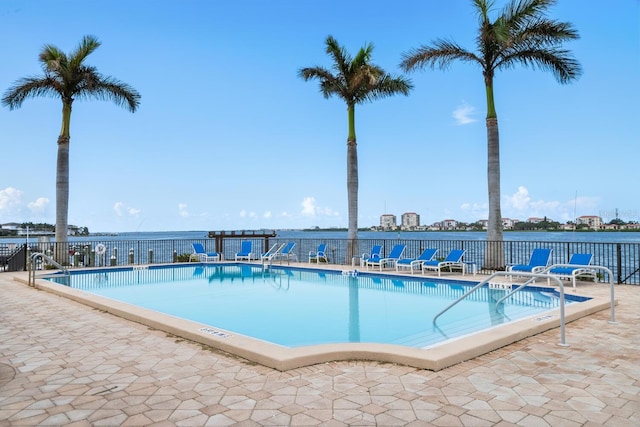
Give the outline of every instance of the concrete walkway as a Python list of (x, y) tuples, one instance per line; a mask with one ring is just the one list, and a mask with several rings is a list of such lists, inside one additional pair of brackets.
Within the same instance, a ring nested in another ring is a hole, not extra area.
[[(640, 286), (616, 286), (616, 324), (608, 324), (610, 312), (606, 310), (567, 325), (567, 347), (558, 346), (559, 330), (552, 330), (441, 371), (433, 372), (402, 366), (363, 361), (329, 363), (281, 372), (223, 354), (13, 281), (12, 273), (0, 273), (0, 426), (26, 425), (51, 426), (217, 426), (226, 425), (259, 426), (313, 425), (334, 426), (360, 425), (409, 426), (640, 426)], [(608, 285), (579, 284), (580, 293), (608, 295)]]

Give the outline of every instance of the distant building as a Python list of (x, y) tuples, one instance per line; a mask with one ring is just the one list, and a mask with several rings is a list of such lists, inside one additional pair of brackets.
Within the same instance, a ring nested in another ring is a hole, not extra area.
[(502, 218), (502, 223), (503, 229), (508, 230), (509, 230), (513, 229), (516, 223), (520, 222), (519, 220), (515, 219), (506, 218)]
[(544, 218), (535, 217), (531, 217), (527, 219), (527, 222), (535, 224), (539, 223), (544, 221)]
[(440, 230), (456, 230), (458, 226), (458, 221), (457, 221), (453, 219), (446, 219), (433, 225), (437, 225)]
[(414, 230), (420, 228), (420, 216), (416, 213), (410, 212), (401, 214), (401, 230)]
[(22, 227), (22, 225), (18, 223), (7, 223), (3, 224), (0, 224), (0, 229), (16, 231), (21, 229)]
[(380, 218), (380, 228), (383, 230), (395, 230), (397, 227), (397, 220), (395, 215), (391, 214), (383, 214)]
[(576, 222), (579, 226), (581, 224), (586, 225), (593, 229), (600, 229), (603, 224), (602, 218), (598, 216), (581, 216), (576, 219)]

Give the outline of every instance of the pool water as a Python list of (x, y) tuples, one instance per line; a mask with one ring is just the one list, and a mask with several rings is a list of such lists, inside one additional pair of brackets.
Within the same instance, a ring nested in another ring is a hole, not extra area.
[[(379, 275), (362, 272), (355, 276), (332, 271), (279, 267), (264, 269), (258, 265), (220, 264), (195, 264), (197, 265), (139, 267), (112, 270), (72, 272), (70, 286), (87, 292), (262, 340), (289, 347), (328, 343), (362, 342), (395, 344), (421, 348), (429, 347), (449, 339), (466, 335), (527, 317), (537, 316), (559, 307), (558, 293), (548, 288), (529, 287), (509, 298), (497, 308), (495, 304), (507, 291), (500, 289), (481, 288), (439, 318), (436, 325), (432, 324), (434, 316), (464, 293), (475, 283), (438, 280), (420, 277)], [(566, 296), (567, 305), (579, 301), (578, 297)], [(56, 282), (63, 283), (63, 278), (54, 278)]]

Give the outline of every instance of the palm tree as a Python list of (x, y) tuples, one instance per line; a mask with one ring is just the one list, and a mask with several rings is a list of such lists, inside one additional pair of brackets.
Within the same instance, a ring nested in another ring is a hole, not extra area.
[(504, 269), (505, 264), (503, 245), (502, 223), (500, 201), (500, 167), (498, 121), (495, 107), (493, 82), (496, 71), (513, 68), (517, 64), (551, 71), (558, 81), (563, 84), (568, 83), (578, 78), (582, 72), (580, 64), (572, 57), (569, 51), (562, 49), (563, 42), (579, 38), (577, 31), (568, 23), (554, 21), (546, 18), (546, 10), (557, 2), (553, 0), (513, 0), (507, 4), (495, 21), (491, 22), (488, 15), (495, 3), (491, 0), (472, 0), (479, 17), (479, 31), (476, 40), (477, 53), (467, 51), (454, 42), (440, 39), (436, 40), (432, 46), (422, 46), (403, 55), (401, 67), (406, 71), (427, 67), (445, 69), (456, 60), (478, 64), (482, 70), (486, 92), (487, 109), (486, 124), (487, 131), (488, 165), (487, 169), (488, 181), (489, 214), (487, 236), (487, 249), (485, 253), (485, 267), (492, 269)]
[(406, 96), (413, 87), (410, 81), (401, 76), (392, 76), (376, 65), (370, 63), (373, 45), (369, 43), (360, 49), (354, 59), (331, 35), (326, 38), (326, 52), (333, 60), (334, 75), (330, 70), (320, 66), (299, 69), (299, 76), (305, 80), (317, 79), (320, 83), (320, 91), (326, 99), (334, 95), (343, 99), (347, 105), (348, 123), (347, 150), (347, 185), (348, 207), (348, 237), (347, 260), (358, 253), (357, 243), (358, 219), (358, 171), (357, 150), (355, 128), (355, 105), (400, 93)]
[(92, 98), (110, 100), (135, 112), (140, 102), (140, 94), (128, 85), (109, 76), (102, 76), (96, 68), (83, 63), (87, 56), (97, 49), (101, 44), (94, 36), (85, 36), (77, 48), (68, 55), (53, 45), (45, 45), (38, 56), (45, 75), (22, 78), (6, 91), (2, 100), (3, 105), (7, 106), (12, 110), (20, 107), (25, 99), (34, 97), (45, 96), (59, 97), (62, 101), (62, 127), (58, 140), (56, 190), (56, 217), (55, 238), (57, 245), (55, 258), (59, 262), (66, 262), (69, 188), (69, 156), (70, 134), (70, 117), (74, 100)]

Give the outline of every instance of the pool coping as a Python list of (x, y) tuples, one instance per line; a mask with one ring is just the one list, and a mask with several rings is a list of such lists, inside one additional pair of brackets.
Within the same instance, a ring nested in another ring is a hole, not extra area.
[[(334, 361), (355, 360), (365, 360), (395, 363), (433, 371), (437, 371), (474, 358), (534, 335), (560, 327), (559, 309), (541, 316), (531, 317), (451, 340), (428, 348), (416, 348), (390, 344), (360, 343), (325, 344), (291, 348), (264, 341), (212, 326), (180, 318), (74, 289), (36, 277), (35, 288), (55, 294), (133, 322), (220, 350), (280, 371), (285, 371), (301, 367)], [(565, 320), (567, 324), (582, 317), (610, 308), (610, 300), (589, 296), (589, 300), (565, 306)], [(28, 284), (27, 273), (14, 276), (14, 280)], [(570, 327), (566, 334), (570, 342)]]

